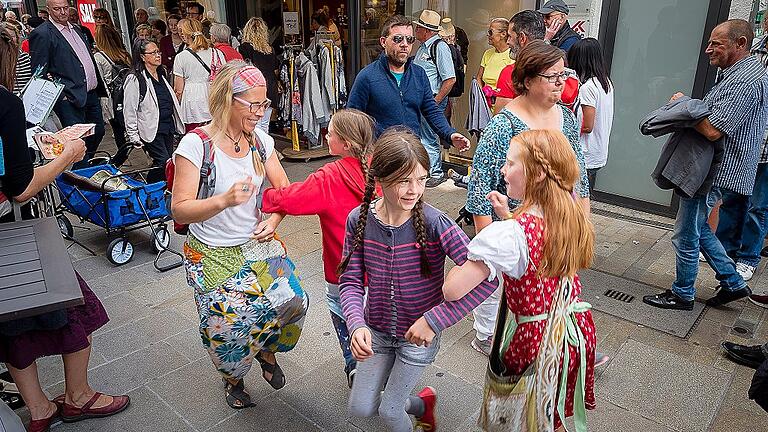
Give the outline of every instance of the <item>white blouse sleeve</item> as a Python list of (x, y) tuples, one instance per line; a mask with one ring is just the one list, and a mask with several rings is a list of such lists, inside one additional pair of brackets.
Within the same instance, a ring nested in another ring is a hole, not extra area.
[(468, 260), (483, 261), (490, 270), (489, 281), (493, 281), (502, 273), (516, 279), (523, 277), (528, 265), (528, 248), (526, 235), (520, 224), (515, 219), (493, 222), (472, 239), (468, 247)]

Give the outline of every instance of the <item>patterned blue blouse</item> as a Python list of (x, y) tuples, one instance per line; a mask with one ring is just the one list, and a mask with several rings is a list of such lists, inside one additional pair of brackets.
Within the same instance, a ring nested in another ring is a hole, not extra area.
[[(506, 185), (500, 171), (505, 162), (510, 140), (515, 136), (529, 128), (520, 118), (504, 107), (501, 112), (492, 118), (484, 130), (482, 134), (473, 158), (472, 169), (468, 186), (468, 194), (466, 208), (469, 212), (475, 215), (494, 216), (492, 206), (486, 198), (487, 194), (495, 189), (506, 195)], [(562, 110), (562, 131), (572, 146), (579, 164), (580, 172), (580, 180), (576, 190), (581, 197), (589, 197), (589, 191), (583, 151), (579, 141), (579, 128), (576, 120), (572, 113), (565, 106), (560, 106)]]

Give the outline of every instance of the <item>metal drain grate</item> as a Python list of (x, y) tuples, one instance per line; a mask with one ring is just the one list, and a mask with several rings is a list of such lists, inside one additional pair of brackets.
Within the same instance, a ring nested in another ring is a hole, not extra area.
[(603, 294), (607, 297), (626, 303), (631, 303), (635, 298), (634, 296), (617, 290), (613, 290), (609, 289)]

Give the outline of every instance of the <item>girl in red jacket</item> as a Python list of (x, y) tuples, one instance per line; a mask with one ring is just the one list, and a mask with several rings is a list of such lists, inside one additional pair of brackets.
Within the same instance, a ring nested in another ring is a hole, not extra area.
[(374, 140), (374, 120), (369, 115), (354, 109), (343, 109), (334, 114), (328, 128), (327, 140), (330, 154), (340, 156), (341, 159), (327, 164), (308, 176), (304, 182), (298, 182), (281, 189), (269, 188), (264, 191), (262, 211), (269, 213), (281, 213), (291, 215), (318, 215), (320, 219), (325, 280), (327, 284), (327, 301), (345, 361), (345, 371), (351, 388), (356, 370), (356, 364), (349, 347), (349, 336), (346, 323), (343, 317), (339, 295), (339, 279), (335, 272), (341, 260), (347, 217), (351, 210), (359, 206), (363, 200), (367, 170), (368, 151)]

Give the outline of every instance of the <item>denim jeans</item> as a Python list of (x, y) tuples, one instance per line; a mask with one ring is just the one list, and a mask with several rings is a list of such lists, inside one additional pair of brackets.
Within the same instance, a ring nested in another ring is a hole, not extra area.
[(95, 90), (88, 92), (85, 106), (81, 108), (77, 107), (67, 100), (63, 99), (56, 103), (54, 110), (61, 122), (63, 127), (69, 126), (80, 123), (94, 123), (95, 127), (94, 134), (84, 139), (86, 147), (86, 152), (82, 161), (74, 165), (75, 169), (87, 166), (89, 160), (93, 157), (99, 146), (105, 133), (105, 129), (100, 100)]
[(672, 291), (678, 296), (687, 301), (693, 300), (695, 296), (695, 283), (698, 272), (698, 254), (700, 250), (708, 263), (716, 273), (716, 277), (723, 289), (734, 291), (745, 287), (746, 283), (736, 271), (735, 262), (727, 255), (723, 246), (715, 236), (706, 222), (709, 209), (707, 203), (707, 197), (698, 197), (690, 198), (680, 197), (680, 201), (672, 240), (676, 255), (676, 279), (672, 286)]
[[(425, 116), (422, 114), (421, 121), (420, 139), (429, 156), (430, 162), (430, 177), (443, 177), (441, 149), (440, 139), (436, 133), (429, 124)], [(448, 102), (448, 98), (446, 97), (437, 105), (441, 112), (444, 112)]]
[(749, 200), (749, 205), (741, 233), (741, 238), (740, 247), (736, 253), (736, 261), (743, 262), (753, 267), (757, 267), (760, 261), (760, 252), (762, 248), (765, 236), (768, 231), (768, 163), (763, 163), (758, 166), (753, 193)]
[(723, 188), (713, 187), (708, 198), (708, 204), (711, 209), (718, 200), (722, 200), (719, 210), (719, 219), (717, 229), (715, 234), (722, 244), (728, 256), (734, 258), (741, 245), (742, 230), (745, 220), (749, 204), (750, 197)]
[(348, 330), (347, 324), (342, 311), (339, 289), (339, 285), (326, 282), (326, 301), (331, 315), (331, 319), (335, 329), (347, 370), (351, 370), (356, 368), (356, 362), (352, 354), (350, 347), (350, 336)]

